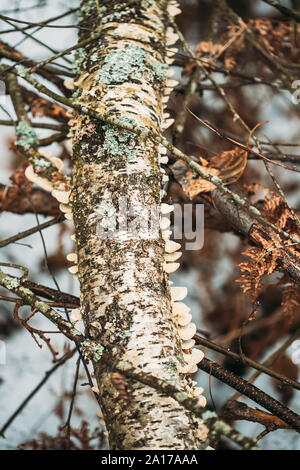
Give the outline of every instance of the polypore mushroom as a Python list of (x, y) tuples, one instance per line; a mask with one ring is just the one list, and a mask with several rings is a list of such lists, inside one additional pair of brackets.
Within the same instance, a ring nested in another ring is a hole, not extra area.
[(78, 267), (79, 266), (75, 265), (68, 268), (68, 269), (70, 273), (75, 274), (78, 272)]
[(183, 341), (182, 342), (182, 349), (184, 350), (191, 349), (195, 344), (195, 340), (193, 339), (189, 339), (191, 340)]
[(171, 230), (163, 230), (162, 233), (162, 238), (166, 241), (164, 242), (168, 241), (169, 237), (171, 236), (172, 232)]
[(174, 57), (168, 57), (168, 55), (165, 59), (166, 64), (170, 65), (174, 63), (175, 59)]
[(82, 320), (82, 317), (80, 309), (79, 308), (77, 309), (73, 309), (70, 316), (71, 319), (74, 323)]
[(182, 302), (176, 302), (174, 303), (173, 303), (172, 307), (174, 315), (186, 314), (190, 312), (191, 309), (185, 304)]
[[(198, 398), (198, 401), (200, 405), (200, 406), (205, 407), (207, 403), (207, 402), (206, 398), (202, 395)], [(209, 450), (215, 450), (211, 448), (210, 448)], [(207, 447), (206, 451), (208, 449)]]
[(71, 206), (63, 204), (59, 204), (59, 210), (60, 208), (61, 212), (66, 213), (71, 213), (72, 211), (72, 210)]
[(204, 389), (201, 387), (195, 387), (193, 390), (193, 395), (196, 397), (200, 397), (203, 393)]
[(186, 326), (190, 323), (192, 319), (192, 315), (188, 313), (182, 313), (176, 316), (177, 324), (182, 327), (185, 326)]
[(174, 272), (177, 271), (180, 266), (180, 263), (164, 263), (163, 267), (165, 271), (165, 272), (169, 274)]
[(171, 33), (167, 35), (167, 45), (171, 45), (175, 44), (178, 40), (178, 38), (177, 34), (173, 33), (171, 35)]
[(183, 353), (183, 356), (186, 363), (191, 365), (195, 365), (199, 363), (204, 358), (204, 354), (201, 350), (197, 349), (192, 349), (190, 353)]
[[(65, 80), (64, 83), (64, 85), (67, 89), (72, 90), (74, 89), (75, 85), (74, 86), (74, 81), (72, 80)], [(171, 14), (170, 11), (169, 13)]]
[(76, 262), (77, 264), (78, 258), (76, 253), (71, 253), (67, 255), (67, 260), (72, 262)]
[(172, 253), (180, 249), (181, 247), (182, 246), (178, 243), (170, 240), (167, 240), (165, 246), (165, 251), (168, 253)]
[(59, 202), (64, 204), (67, 205), (69, 201), (70, 191), (66, 191), (54, 190), (52, 192), (52, 196), (58, 200)]
[(168, 119), (167, 119), (162, 122), (161, 127), (164, 130), (168, 129), (174, 122), (175, 120), (172, 118)]
[(170, 225), (170, 219), (166, 217), (162, 217), (160, 222), (160, 226), (162, 230), (166, 230)]
[(170, 291), (172, 300), (174, 302), (183, 300), (187, 295), (187, 289), (186, 287), (176, 286), (175, 287), (171, 287)]
[(169, 79), (166, 82), (166, 88), (174, 88), (180, 83), (177, 80)]
[(170, 254), (165, 254), (165, 261), (171, 262), (175, 262), (176, 261), (182, 256), (182, 252), (178, 252), (180, 251)]
[(192, 338), (196, 334), (197, 328), (196, 330), (196, 325), (193, 323), (189, 323), (189, 324), (183, 327), (179, 327), (178, 329), (179, 335), (182, 340), (186, 341)]
[(163, 155), (165, 155), (167, 152), (166, 146), (165, 148), (163, 145), (159, 144), (159, 145), (158, 149), (160, 154)]
[(168, 48), (166, 55), (169, 57), (171, 57), (178, 52), (178, 48)]
[(165, 96), (169, 96), (173, 91), (173, 88), (169, 87), (166, 87), (164, 90), (164, 94)]
[(73, 220), (73, 216), (71, 212), (69, 212), (65, 214), (65, 218), (68, 220)]
[(177, 368), (179, 373), (188, 374), (194, 373), (197, 372), (198, 369), (197, 366), (194, 366), (187, 365), (183, 366), (178, 366)]
[(168, 5), (167, 9), (170, 16), (174, 16), (173, 17), (178, 15), (181, 14), (182, 10), (177, 5), (179, 4), (172, 3)]
[(36, 184), (47, 191), (51, 192), (53, 190), (53, 186), (51, 182), (45, 178), (43, 178), (37, 175), (33, 170), (33, 166), (31, 165), (30, 165), (26, 168), (25, 173), (25, 175), (29, 181), (30, 181)]
[(166, 214), (171, 212), (174, 211), (174, 207), (175, 206), (171, 205), (165, 203), (162, 203), (161, 206), (161, 210), (162, 214)]

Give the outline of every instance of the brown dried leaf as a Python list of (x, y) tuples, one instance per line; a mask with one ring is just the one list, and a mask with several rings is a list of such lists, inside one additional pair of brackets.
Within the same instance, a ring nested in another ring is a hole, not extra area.
[[(245, 33), (247, 29), (251, 29), (255, 35), (269, 52), (284, 60), (289, 60), (293, 62), (299, 62), (300, 56), (300, 49), (297, 38), (300, 32), (300, 25), (292, 21), (283, 21), (265, 18), (250, 19), (246, 24), (242, 21), (237, 25), (228, 25), (224, 32), (218, 35), (218, 43), (214, 44), (212, 41), (200, 42), (197, 47), (195, 53), (196, 57), (203, 60), (203, 65), (214, 66), (218, 60), (220, 64), (224, 65), (227, 70), (233, 70), (238, 65), (241, 67), (249, 61), (249, 56), (256, 57), (255, 50), (247, 42)], [(186, 66), (184, 70), (184, 75), (190, 75), (196, 65), (194, 61), (190, 61)], [(261, 66), (261, 56), (258, 63), (259, 68), (260, 75), (263, 70)]]
[(294, 284), (290, 284), (283, 287), (282, 294), (282, 300), (281, 304), (283, 313), (288, 320), (290, 324), (291, 324), (295, 317), (296, 313), (300, 314), (300, 296), (299, 287)]
[[(208, 174), (219, 177), (223, 182), (225, 184), (230, 184), (238, 180), (242, 174), (247, 163), (247, 151), (241, 149), (237, 147), (234, 149), (229, 151), (225, 151), (213, 157), (208, 161), (202, 158), (200, 160), (202, 165), (200, 165)], [(195, 198), (199, 194), (203, 192), (209, 192), (215, 189), (215, 185), (212, 183), (202, 178), (191, 170), (185, 162), (180, 161), (175, 163), (172, 168), (175, 177), (182, 187), (184, 191), (191, 200)]]
[(37, 95), (33, 92), (29, 90), (23, 90), (24, 99), (28, 104), (30, 108), (31, 112), (33, 116), (39, 116), (44, 117), (44, 116), (52, 118), (64, 123), (68, 121), (67, 110), (61, 106)]
[[(207, 192), (212, 191), (215, 187), (215, 185), (208, 181), (202, 178), (197, 174), (192, 171), (186, 163), (182, 161), (178, 161), (172, 166), (172, 170), (176, 180), (179, 182), (183, 190), (192, 201), (195, 197), (202, 192)], [(211, 175), (219, 176), (219, 170), (205, 166), (200, 165), (205, 171)]]
[(273, 240), (271, 240), (268, 244), (266, 249), (257, 247), (252, 247), (246, 250), (243, 254), (249, 258), (247, 261), (243, 262), (238, 265), (242, 273), (239, 279), (236, 280), (241, 284), (242, 292), (250, 292), (252, 301), (256, 300), (262, 287), (262, 281), (264, 276), (273, 274), (277, 267), (278, 262), (277, 261), (281, 254), (281, 250), (275, 248)]
[(220, 171), (219, 176), (225, 184), (230, 184), (237, 181), (241, 176), (246, 166), (247, 162), (247, 151), (244, 150), (238, 147), (233, 148), (235, 149), (229, 151), (225, 151), (220, 154), (213, 157), (210, 161), (210, 165)]

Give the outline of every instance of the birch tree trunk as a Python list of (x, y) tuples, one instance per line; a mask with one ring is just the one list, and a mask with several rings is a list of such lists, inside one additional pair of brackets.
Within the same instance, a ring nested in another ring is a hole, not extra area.
[[(165, 243), (160, 229), (157, 237), (135, 236), (124, 230), (113, 236), (103, 236), (104, 231), (117, 229), (114, 216), (119, 214), (120, 199), (130, 207), (142, 207), (146, 212), (161, 204), (162, 174), (160, 168), (158, 146), (148, 139), (137, 138), (134, 133), (92, 119), (86, 115), (74, 114), (72, 121), (74, 164), (71, 199), (75, 228), (79, 278), (81, 290), (81, 309), (87, 336), (92, 339), (99, 354), (93, 362), (111, 449), (197, 449), (205, 435), (204, 426), (172, 398), (136, 381), (127, 381), (131, 387), (130, 400), (120, 394), (112, 382), (112, 364), (128, 361), (135, 367), (162, 379), (175, 379), (179, 388), (194, 393), (188, 378), (179, 372), (184, 364), (180, 339), (172, 311), (169, 283), (164, 268)], [(166, 44), (168, 21), (167, 0), (111, 1), (82, 0), (80, 14), (80, 41), (101, 31), (100, 37), (92, 41), (83, 49), (78, 49), (74, 66), (77, 77), (73, 99), (89, 108), (108, 113), (134, 125), (161, 130), (167, 57)], [(105, 360), (108, 356), (110, 365)]]

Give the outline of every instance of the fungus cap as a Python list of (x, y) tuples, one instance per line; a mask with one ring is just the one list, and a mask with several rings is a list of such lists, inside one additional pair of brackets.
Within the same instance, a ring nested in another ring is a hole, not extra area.
[(164, 263), (164, 268), (165, 272), (169, 274), (174, 272), (178, 270), (180, 266), (180, 263)]
[(167, 229), (170, 225), (171, 224), (170, 219), (166, 217), (162, 217), (160, 222), (160, 226), (162, 230), (163, 230)]
[(159, 160), (161, 164), (167, 164), (169, 160), (167, 156), (161, 156)]
[(182, 300), (186, 297), (188, 292), (186, 287), (176, 286), (175, 287), (171, 287), (170, 291), (172, 300), (173, 302)]
[(162, 233), (162, 238), (167, 242), (172, 233), (172, 231), (170, 230), (163, 230)]
[(61, 212), (66, 213), (71, 213), (72, 211), (72, 210), (71, 206), (64, 204), (60, 203), (62, 204), (59, 204), (59, 210), (60, 208)]
[(195, 387), (193, 391), (193, 395), (196, 397), (200, 397), (203, 393), (204, 389), (201, 387)]
[(75, 262), (77, 263), (78, 259), (77, 254), (75, 253), (72, 253), (68, 254), (66, 258), (67, 258), (68, 261)]
[(169, 118), (171, 119), (167, 119), (162, 122), (161, 127), (164, 130), (168, 129), (171, 125), (172, 126), (175, 121), (173, 118)]
[(52, 196), (58, 200), (59, 202), (64, 204), (67, 205), (69, 201), (70, 191), (66, 191), (54, 190), (52, 192)]
[(192, 322), (191, 324), (190, 322), (187, 326), (181, 327), (178, 328), (179, 335), (182, 340), (186, 341), (193, 338), (193, 337), (196, 333), (197, 329), (196, 330), (196, 325)]
[(47, 191), (51, 192), (53, 190), (53, 186), (51, 182), (45, 178), (43, 178), (37, 175), (33, 170), (33, 166), (31, 165), (30, 165), (26, 168), (25, 173), (25, 175), (29, 181), (30, 181), (36, 184)]
[(191, 349), (195, 344), (195, 340), (193, 339), (189, 339), (191, 340), (183, 341), (182, 342), (182, 349), (184, 350)]
[(76, 265), (73, 266), (68, 268), (69, 272), (73, 274), (76, 274), (78, 271), (78, 266)]
[(165, 261), (170, 262), (174, 262), (178, 260), (182, 255), (182, 252), (178, 252), (180, 251), (169, 254), (166, 253), (164, 257), (165, 259)]
[(174, 207), (175, 206), (164, 203), (162, 203), (161, 206), (161, 210), (162, 214), (172, 213), (170, 212), (174, 211)]
[(192, 349), (190, 353), (183, 353), (183, 356), (186, 363), (191, 365), (195, 365), (199, 363), (204, 358), (204, 354), (201, 350), (197, 349)]
[(185, 374), (189, 374), (197, 372), (198, 369), (197, 366), (194, 366), (187, 365), (183, 366), (178, 366), (178, 372), (181, 373)]
[(178, 325), (182, 326), (186, 326), (190, 323), (192, 319), (192, 315), (188, 313), (182, 313), (178, 315), (177, 314), (176, 318)]
[(185, 304), (182, 302), (174, 302), (172, 306), (173, 311), (174, 315), (187, 314), (189, 313), (191, 309)]
[(170, 240), (168, 240), (165, 245), (165, 251), (168, 253), (172, 253), (179, 250), (181, 247), (182, 246), (178, 243)]
[(71, 313), (70, 317), (73, 322), (77, 322), (82, 320), (82, 317), (80, 309), (79, 308), (77, 309), (73, 309)]

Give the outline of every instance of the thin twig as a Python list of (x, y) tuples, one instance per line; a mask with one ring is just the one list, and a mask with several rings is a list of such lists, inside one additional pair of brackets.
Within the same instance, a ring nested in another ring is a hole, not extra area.
[(48, 221), (42, 224), (39, 224), (32, 228), (17, 234), (4, 240), (0, 241), (0, 248), (2, 248), (12, 243), (14, 243), (18, 240), (25, 238), (37, 232), (45, 229), (58, 223), (60, 223), (65, 220), (65, 218), (63, 214), (59, 214), (59, 215)]
[(26, 73), (22, 77), (41, 92), (61, 103), (75, 109), (83, 114), (87, 114), (94, 118), (133, 132), (144, 139), (148, 138), (152, 139), (156, 142), (161, 144), (169, 150), (178, 158), (187, 162), (191, 168), (195, 170), (199, 175), (219, 188), (223, 193), (231, 196), (237, 204), (248, 209), (255, 218), (264, 225), (271, 227), (274, 231), (295, 243), (300, 243), (300, 239), (296, 238), (265, 219), (261, 215), (259, 211), (255, 207), (250, 205), (248, 201), (233, 192), (224, 185), (221, 179), (216, 176), (208, 174), (198, 163), (175, 147), (157, 132), (143, 127), (142, 128), (123, 121), (107, 113), (101, 113), (90, 108), (85, 107), (79, 103), (74, 103), (67, 98), (59, 95), (35, 80)]
[(76, 349), (74, 348), (73, 350), (65, 354), (65, 356), (49, 370), (46, 372), (44, 377), (37, 385), (22, 402), (9, 418), (4, 424), (0, 430), (0, 436), (5, 437), (4, 434), (5, 432), (15, 419), (19, 415), (29, 402), (37, 393), (48, 380), (55, 371), (74, 355)]
[(217, 363), (206, 358), (203, 358), (201, 362), (198, 364), (198, 368), (212, 375), (224, 383), (239, 391), (239, 393), (249, 398), (269, 411), (297, 431), (300, 432), (300, 417), (290, 409), (286, 407), (276, 400), (242, 378), (237, 376)]
[(275, 378), (281, 382), (294, 388), (300, 391), (300, 383), (280, 374), (265, 366), (251, 359), (246, 356), (242, 356), (223, 347), (209, 340), (198, 335), (195, 335), (194, 338), (197, 344), (199, 344), (222, 354), (240, 363), (248, 365), (270, 376)]
[(289, 17), (292, 18), (298, 22), (300, 22), (300, 15), (296, 10), (286, 7), (276, 0), (262, 0), (266, 3), (271, 6), (275, 8), (279, 11), (284, 15)]
[(71, 439), (70, 441), (71, 431), (71, 421), (73, 410), (76, 394), (77, 385), (79, 376), (79, 372), (81, 359), (79, 355), (78, 361), (77, 359), (75, 374), (73, 386), (72, 395), (67, 420), (65, 424), (62, 429), (67, 428), (68, 449), (70, 449), (71, 445)]

